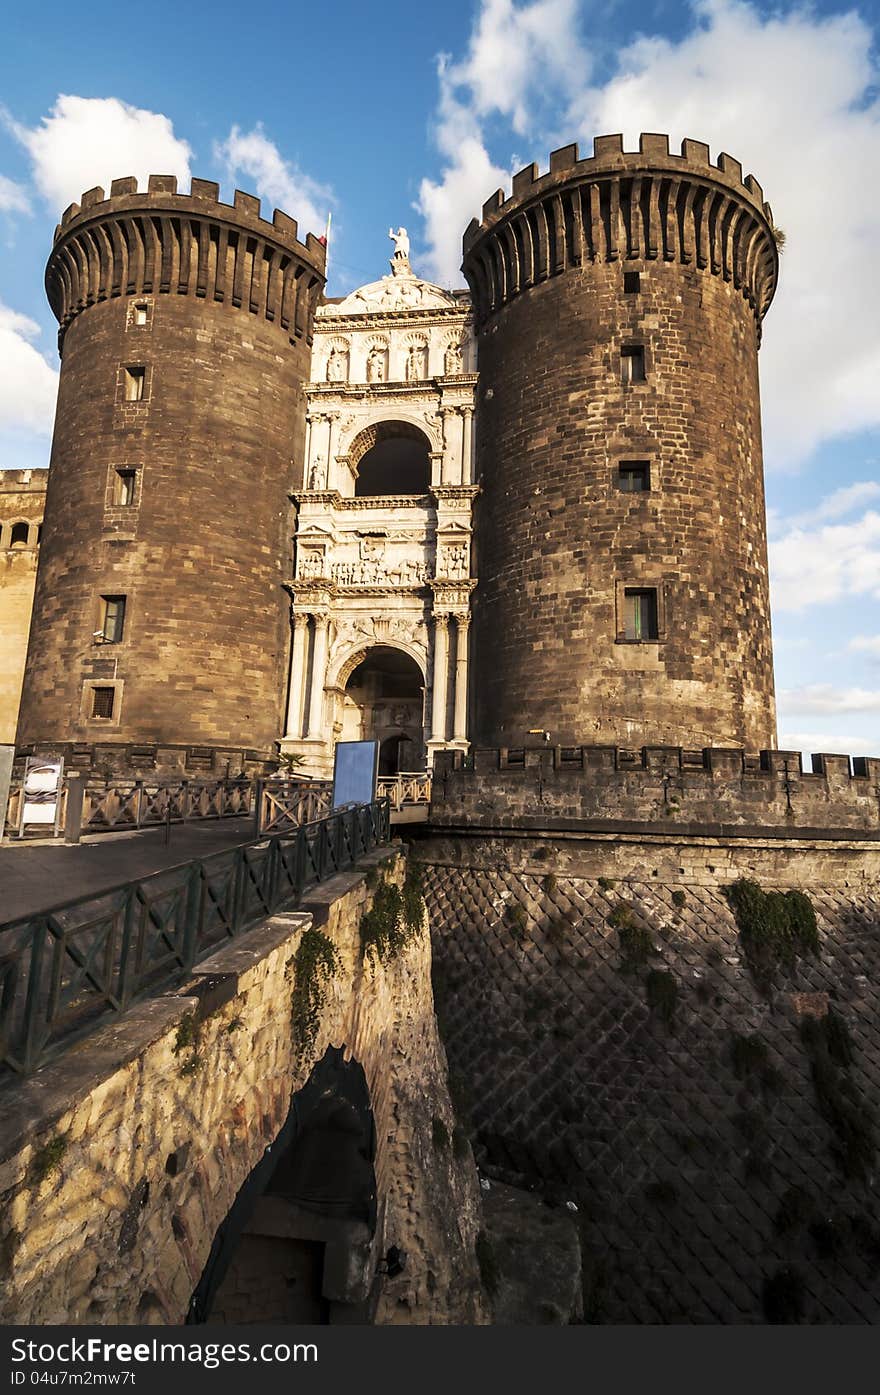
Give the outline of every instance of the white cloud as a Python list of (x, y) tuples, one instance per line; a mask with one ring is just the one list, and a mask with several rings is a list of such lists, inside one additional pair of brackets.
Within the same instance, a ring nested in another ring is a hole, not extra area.
[(422, 180), (416, 208), (424, 217), (430, 274), (444, 285), (460, 285), (461, 239), (464, 229), (496, 188), (509, 186), (511, 170), (495, 164), (488, 153), (481, 122), (486, 118), (501, 114), (518, 135), (529, 135), (548, 118), (548, 103), (571, 100), (590, 72), (589, 60), (577, 37), (577, 0), (540, 0), (518, 7), (510, 0), (483, 0), (464, 61), (454, 65), (445, 54), (438, 59), (439, 99), (434, 133), (437, 146), (447, 162), (439, 181)]
[(244, 132), (234, 124), (226, 141), (214, 145), (214, 157), (225, 165), (230, 181), (239, 181), (242, 175), (252, 180), (258, 195), (297, 220), (302, 239), (309, 232), (321, 235), (325, 227), (328, 209), (333, 200), (330, 190), (305, 174), (283, 157), (276, 144), (265, 135), (262, 124), (258, 123), (250, 132)]
[(114, 98), (86, 98), (61, 94), (49, 114), (35, 127), (25, 127), (4, 112), (4, 122), (30, 154), (36, 187), (57, 215), (95, 184), (109, 190), (111, 179), (134, 175), (143, 189), (149, 174), (174, 174), (188, 188), (192, 151), (186, 141), (175, 136), (171, 120), (162, 114), (140, 109)]
[(736, 156), (758, 178), (786, 235), (777, 300), (767, 315), (761, 360), (766, 456), (769, 464), (796, 464), (826, 438), (880, 424), (880, 279), (869, 272), (880, 235), (880, 187), (864, 173), (880, 166), (880, 104), (876, 96), (877, 71), (872, 60), (872, 31), (856, 13), (821, 17), (806, 9), (761, 16), (752, 6), (731, 0), (696, 0), (694, 28), (678, 43), (644, 37), (618, 55), (618, 74), (602, 88), (583, 94), (579, 127), (581, 135), (620, 130), (633, 142), (641, 130), (663, 130), (676, 141), (689, 135)]
[(851, 595), (867, 595), (880, 599), (880, 512), (869, 511), (855, 522), (822, 525), (813, 529), (794, 525), (769, 542), (771, 597), (774, 611), (801, 611), (816, 604), (832, 602)]
[(517, 7), (512, 0), (483, 0), (464, 62), (446, 70), (451, 86), (468, 88), (474, 112), (479, 117), (497, 112), (509, 118), (513, 130), (519, 135), (531, 135), (537, 111), (546, 100), (551, 82), (554, 97), (574, 97), (590, 73), (589, 60), (578, 39), (578, 0), (539, 0)]
[[(775, 530), (785, 521), (788, 528), (810, 526), (843, 518), (873, 500), (880, 500), (880, 481), (861, 481), (839, 488), (823, 498), (815, 508), (792, 516), (783, 521), (777, 513), (773, 514), (772, 523)], [(770, 522), (770, 515), (768, 510), (768, 525)]]
[(876, 659), (880, 662), (880, 635), (872, 636), (857, 635), (850, 639), (847, 647), (851, 651), (866, 653), (870, 659)]
[(0, 212), (13, 213), (28, 213), (32, 210), (26, 191), (22, 186), (6, 176), (0, 174)]
[[(548, 145), (579, 138), (588, 153), (593, 135), (621, 131), (632, 149), (641, 130), (669, 132), (673, 150), (685, 135), (709, 142), (715, 155), (726, 149), (757, 176), (787, 237), (777, 298), (767, 317), (761, 360), (767, 464), (794, 466), (827, 438), (880, 425), (880, 278), (872, 273), (880, 234), (880, 183), (865, 173), (880, 168), (880, 102), (871, 28), (856, 12), (821, 17), (807, 7), (762, 15), (752, 6), (733, 0), (693, 0), (691, 27), (679, 41), (644, 36), (617, 52), (613, 77), (590, 87), (590, 64), (574, 4), (546, 1), (516, 7), (512, 0), (483, 0), (467, 54), (462, 63), (441, 65), (437, 139), (448, 165), (438, 182), (424, 181), (419, 201), (435, 266), (458, 266), (461, 231), (498, 184), (498, 167), (489, 157), (488, 118), (502, 116), (517, 140), (546, 168)], [(465, 128), (472, 145), (458, 154), (452, 139)], [(483, 163), (492, 177), (478, 189)], [(586, 5), (581, 29), (589, 27)], [(547, 111), (556, 104), (552, 126)]]
[(33, 432), (48, 437), (52, 428), (57, 390), (57, 374), (31, 341), (39, 335), (39, 327), (33, 320), (0, 303), (0, 361), (4, 365), (0, 377), (0, 430)]
[(834, 714), (870, 712), (880, 712), (880, 690), (855, 687), (840, 689), (828, 683), (815, 683), (780, 691), (779, 704), (787, 713), (810, 714)]
[(780, 728), (779, 749), (801, 751), (810, 754), (819, 753), (865, 756), (880, 756), (880, 737), (864, 737), (849, 733), (844, 735), (833, 732), (797, 731)]

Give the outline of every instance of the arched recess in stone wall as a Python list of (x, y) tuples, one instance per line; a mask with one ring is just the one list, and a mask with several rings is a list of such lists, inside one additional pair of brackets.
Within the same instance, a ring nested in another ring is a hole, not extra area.
[(438, 452), (443, 448), (438, 429), (430, 420), (426, 420), (424, 412), (412, 409), (402, 401), (388, 405), (380, 415), (359, 428), (347, 443), (343, 437), (340, 443), (340, 454), (344, 454), (355, 471), (365, 453), (392, 430), (400, 429), (395, 433), (402, 436), (423, 437), (427, 442), (429, 451)]
[(354, 671), (370, 652), (378, 647), (396, 649), (405, 654), (415, 662), (422, 676), (423, 682), (427, 681), (425, 655), (416, 646), (396, 638), (392, 640), (377, 639), (361, 643), (345, 650), (339, 658), (331, 662), (332, 666), (328, 674), (327, 688), (344, 689)]
[(370, 1321), (376, 1286), (372, 1252), (377, 1220), (376, 1133), (368, 1085), (362, 1066), (337, 1047), (329, 1047), (301, 1090), (295, 1093), (283, 1127), (238, 1192), (231, 1209), (217, 1231), (205, 1267), (191, 1299), (187, 1324), (276, 1322), (329, 1323), (338, 1318)]
[(362, 497), (376, 497), (399, 494), (426, 494), (430, 488), (432, 443), (422, 424), (403, 418), (379, 420), (362, 429), (354, 439), (348, 451), (348, 463), (355, 477), (355, 495)]

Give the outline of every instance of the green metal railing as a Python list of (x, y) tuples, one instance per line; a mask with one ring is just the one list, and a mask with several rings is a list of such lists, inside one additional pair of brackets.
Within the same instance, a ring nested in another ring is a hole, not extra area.
[(0, 926), (0, 1070), (25, 1074), (34, 1071), (112, 1015), (124, 1012), (130, 1005), (185, 980), (195, 963), (278, 911), (295, 907), (307, 888), (353, 866), (367, 851), (390, 840), (390, 808), (388, 799), (344, 809), (284, 834), (265, 837)]

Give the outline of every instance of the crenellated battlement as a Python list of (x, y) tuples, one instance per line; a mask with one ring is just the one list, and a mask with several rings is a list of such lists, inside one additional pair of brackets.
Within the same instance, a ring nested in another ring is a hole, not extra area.
[(811, 757), (811, 770), (804, 770), (800, 751), (765, 750), (753, 755), (737, 748), (645, 747), (637, 751), (608, 746), (475, 748), (469, 756), (455, 750), (435, 754), (431, 822), (443, 825), (466, 822), (475, 826), (524, 827), (553, 820), (614, 826), (659, 824), (663, 832), (709, 832), (713, 829), (796, 830), (827, 838), (854, 832), (880, 837), (880, 759), (820, 753)]
[(134, 176), (113, 180), (109, 198), (102, 187), (94, 187), (66, 209), (56, 231), (46, 273), (47, 296), (60, 325), (59, 345), (69, 322), (91, 304), (119, 296), (164, 293), (185, 294), (242, 307), (280, 325), (292, 337), (309, 337), (317, 298), (323, 286), (326, 257), (325, 243), (309, 232), (300, 242), (297, 221), (276, 208), (271, 222), (262, 217), (260, 199), (236, 189), (232, 204), (221, 203), (219, 183), (193, 178), (189, 194), (179, 193), (176, 176), (150, 175), (146, 191), (139, 192)]
[(683, 140), (680, 155), (670, 154), (668, 135), (642, 133), (638, 151), (625, 151), (621, 134), (595, 137), (593, 156), (581, 158), (574, 143), (551, 153), (548, 171), (541, 173), (534, 162), (514, 175), (509, 198), (499, 188), (483, 206), (481, 222), (473, 218), (463, 237), (464, 268), (481, 321), (529, 286), (572, 267), (590, 263), (651, 259), (691, 265), (731, 281), (748, 299), (760, 323), (775, 293), (778, 265), (772, 211), (757, 180), (750, 174), (743, 178), (741, 162), (724, 152), (712, 163), (708, 144), (690, 139)]

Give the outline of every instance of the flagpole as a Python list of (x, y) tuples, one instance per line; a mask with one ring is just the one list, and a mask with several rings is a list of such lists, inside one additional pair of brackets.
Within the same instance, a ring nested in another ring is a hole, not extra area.
[(326, 249), (325, 266), (325, 283), (329, 276), (329, 262), (330, 236), (332, 213), (328, 210), (325, 234), (325, 245)]

